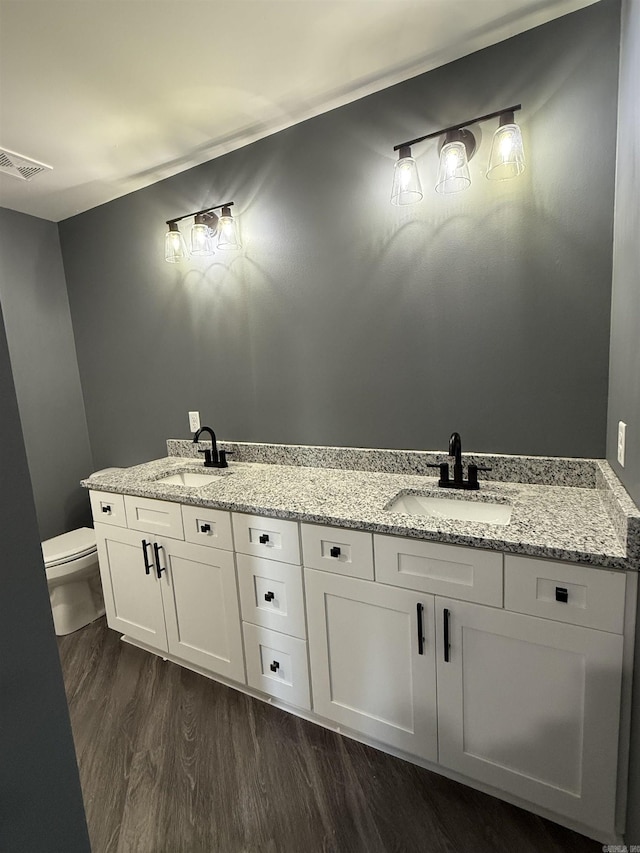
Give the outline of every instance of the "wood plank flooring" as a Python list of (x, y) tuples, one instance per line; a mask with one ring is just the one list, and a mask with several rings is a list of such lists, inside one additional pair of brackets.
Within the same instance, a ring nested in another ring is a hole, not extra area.
[(71, 635), (58, 638), (93, 853), (454, 853), (589, 853), (603, 850), (600, 844), (515, 807), (316, 726), (121, 642), (102, 619)]

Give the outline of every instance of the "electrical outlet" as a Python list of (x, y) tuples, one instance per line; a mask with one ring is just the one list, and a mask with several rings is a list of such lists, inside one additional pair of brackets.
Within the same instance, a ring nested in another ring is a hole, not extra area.
[(188, 412), (190, 430), (195, 433), (200, 429), (200, 417), (199, 412), (195, 411), (195, 412)]
[(617, 459), (619, 464), (624, 467), (625, 461), (626, 426), (625, 422), (619, 421), (618, 428), (617, 455)]

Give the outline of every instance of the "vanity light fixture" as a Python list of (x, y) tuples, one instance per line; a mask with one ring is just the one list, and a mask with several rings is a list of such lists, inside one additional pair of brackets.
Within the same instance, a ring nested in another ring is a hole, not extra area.
[(438, 193), (454, 193), (467, 188), (471, 183), (468, 162), (476, 151), (476, 140), (468, 126), (499, 117), (499, 126), (494, 135), (486, 178), (494, 180), (503, 180), (518, 176), (524, 171), (525, 163), (521, 132), (514, 120), (514, 113), (522, 108), (520, 103), (443, 129), (394, 146), (394, 151), (399, 151), (399, 160), (395, 163), (391, 203), (397, 205), (408, 205), (420, 201), (423, 195), (415, 161), (411, 154), (411, 147), (426, 140), (441, 137), (439, 167), (435, 188)]
[[(176, 263), (193, 256), (210, 256), (214, 254), (214, 236), (218, 235), (217, 247), (222, 249), (239, 248), (240, 244), (237, 237), (236, 222), (232, 217), (230, 208), (235, 204), (231, 201), (181, 216), (167, 221), (168, 229), (165, 235), (165, 261), (172, 263)], [(194, 216), (190, 237), (191, 251), (189, 252), (185, 240), (178, 227), (178, 222)], [(222, 210), (219, 217), (215, 212), (216, 210)]]

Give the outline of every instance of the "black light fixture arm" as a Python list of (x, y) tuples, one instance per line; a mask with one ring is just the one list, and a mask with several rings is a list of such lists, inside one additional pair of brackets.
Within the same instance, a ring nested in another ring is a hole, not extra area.
[(463, 129), (471, 125), (508, 114), (512, 115), (516, 112), (521, 109), (522, 104), (517, 104), (461, 123), (433, 132), (395, 146), (393, 150), (397, 151), (403, 148), (409, 148), (414, 145), (429, 139), (438, 137), (450, 132)]
[(212, 211), (223, 208), (227, 208), (233, 206), (235, 202), (231, 201), (225, 203), (207, 207), (207, 208), (165, 221), (167, 225), (171, 225), (185, 219), (196, 216), (209, 213)]

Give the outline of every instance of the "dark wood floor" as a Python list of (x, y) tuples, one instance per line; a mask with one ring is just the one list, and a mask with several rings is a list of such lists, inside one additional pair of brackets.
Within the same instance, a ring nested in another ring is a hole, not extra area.
[(588, 853), (602, 850), (602, 845), (498, 800), (330, 732), (121, 642), (102, 619), (58, 642), (65, 679), (93, 853), (325, 853), (551, 853)]

